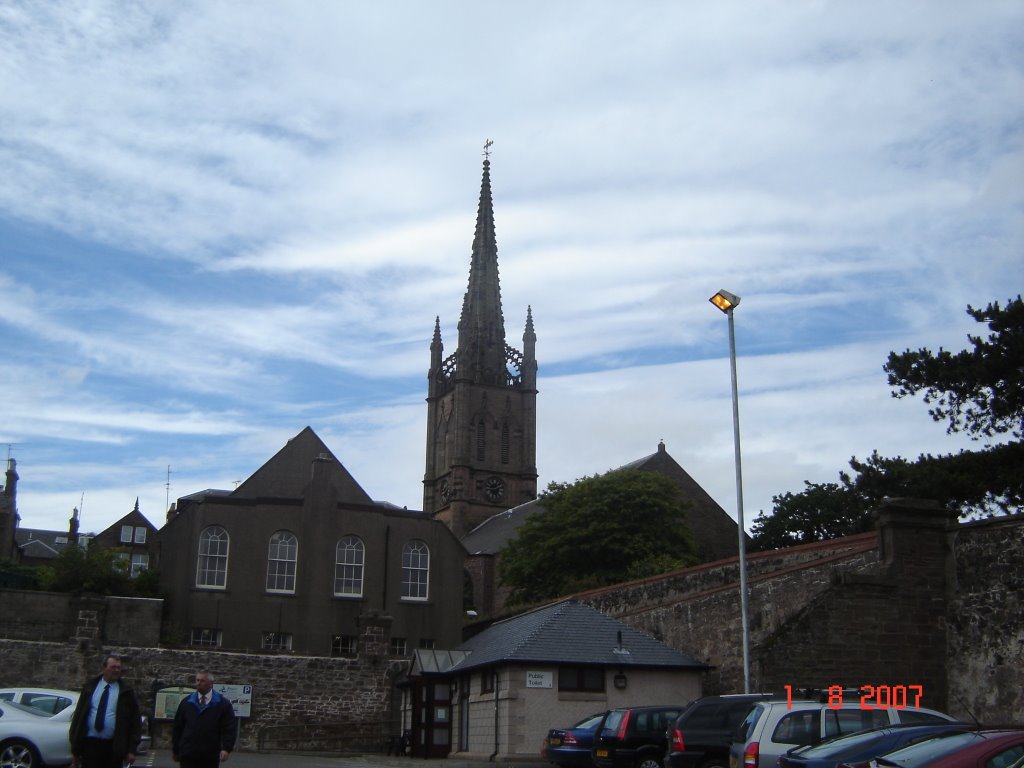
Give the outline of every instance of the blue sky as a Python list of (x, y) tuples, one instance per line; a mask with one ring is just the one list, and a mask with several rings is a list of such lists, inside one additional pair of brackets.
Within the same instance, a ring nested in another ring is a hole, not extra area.
[(18, 463), (22, 526), (59, 529), (81, 504), (84, 530), (101, 531), (135, 505), (159, 526), (169, 500), (207, 488), (233, 488), (308, 424), (316, 430), (372, 497), (419, 509), (424, 458), (426, 372), (435, 315), (451, 352), (468, 271), (484, 139), (493, 138), (492, 176), (505, 320), (510, 343), (519, 347), (528, 304), (533, 309), (539, 362), (538, 459), (541, 485), (601, 472), (654, 452), (659, 441), (732, 514), (736, 507), (726, 319), (706, 301), (720, 287), (743, 297), (736, 317), (747, 524), (779, 493), (834, 479), (852, 456), (950, 452), (970, 444), (931, 421), (921, 401), (891, 399), (881, 367), (890, 349), (963, 347), (974, 325), (964, 308), (1018, 295), (1024, 279), (1024, 4), (1017, 2), (535, 2), (325, 2), (0, 3), (0, 340), (0, 443)]

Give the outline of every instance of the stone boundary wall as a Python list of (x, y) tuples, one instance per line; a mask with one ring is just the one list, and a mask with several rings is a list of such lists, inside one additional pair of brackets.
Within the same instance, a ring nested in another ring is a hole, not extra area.
[[(705, 678), (704, 689), (707, 694), (743, 691), (741, 629), (737, 565), (734, 559), (674, 573), (664, 580), (650, 579), (577, 595), (578, 599), (635, 627), (672, 647), (689, 653), (714, 667)], [(846, 541), (806, 545), (789, 550), (754, 554), (748, 562), (748, 610), (752, 649), (805, 608), (809, 599), (829, 591), (842, 573), (870, 573), (877, 570), (879, 561), (878, 537), (874, 533), (851, 537)], [(794, 680), (793, 685), (809, 685), (814, 683)]]
[(158, 599), (85, 595), (13, 589), (0, 589), (0, 637), (9, 639), (54, 641), (65, 640), (92, 642), (114, 642), (125, 645), (155, 646), (159, 644), (163, 601)]
[[(255, 750), (265, 728), (280, 732), (282, 726), (295, 726), (298, 733), (307, 724), (336, 724), (359, 736), (350, 744), (355, 748), (379, 748), (385, 738), (397, 730), (399, 702), (393, 701), (395, 679), (409, 667), (407, 661), (363, 656), (355, 659), (110, 646), (101, 650), (84, 644), (0, 640), (0, 687), (33, 686), (78, 690), (90, 676), (97, 675), (105, 652), (117, 653), (124, 659), (125, 677), (136, 689), (143, 707), (153, 710), (157, 689), (173, 686), (191, 687), (197, 669), (209, 670), (220, 684), (249, 684), (253, 686), (252, 718), (241, 721), (239, 749)], [(166, 747), (169, 742), (170, 722), (152, 721), (154, 746)]]
[[(945, 527), (903, 519), (877, 532), (748, 556), (749, 615), (752, 689), (767, 690), (785, 685), (877, 684), (926, 686), (922, 704), (988, 723), (1024, 722), (1024, 515)], [(743, 691), (737, 560), (731, 559), (573, 596), (715, 667), (705, 678), (705, 694)], [(823, 679), (831, 673), (851, 679)]]
[(955, 556), (950, 581), (947, 658), (951, 702), (965, 713), (991, 723), (1024, 723), (1024, 517), (1012, 518), (996, 518), (960, 526), (951, 536)]

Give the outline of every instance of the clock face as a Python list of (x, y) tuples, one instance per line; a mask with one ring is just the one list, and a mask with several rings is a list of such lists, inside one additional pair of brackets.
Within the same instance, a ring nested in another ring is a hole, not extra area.
[(504, 496), (504, 484), (503, 480), (497, 477), (490, 477), (485, 482), (485, 493), (488, 499), (492, 501), (498, 501)]

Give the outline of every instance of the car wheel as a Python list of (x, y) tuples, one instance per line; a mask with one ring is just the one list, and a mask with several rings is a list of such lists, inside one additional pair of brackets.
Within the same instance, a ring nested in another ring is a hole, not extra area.
[(14, 739), (4, 744), (0, 750), (0, 767), (5, 768), (36, 768), (42, 764), (39, 756), (34, 746), (29, 742), (19, 739)]
[(657, 758), (648, 754), (647, 756), (642, 756), (635, 762), (635, 768), (662, 768), (661, 761)]

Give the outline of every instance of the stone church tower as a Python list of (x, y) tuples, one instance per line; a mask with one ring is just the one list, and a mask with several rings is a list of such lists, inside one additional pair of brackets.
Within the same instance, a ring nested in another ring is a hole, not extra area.
[(527, 310), (522, 352), (506, 344), (500, 292), (489, 168), (489, 159), (485, 158), (469, 279), (458, 327), (458, 346), (454, 353), (444, 358), (439, 316), (435, 322), (428, 379), (427, 435), (423, 509), (446, 523), (458, 538), (492, 515), (537, 497), (536, 444), (536, 342), (531, 309)]

